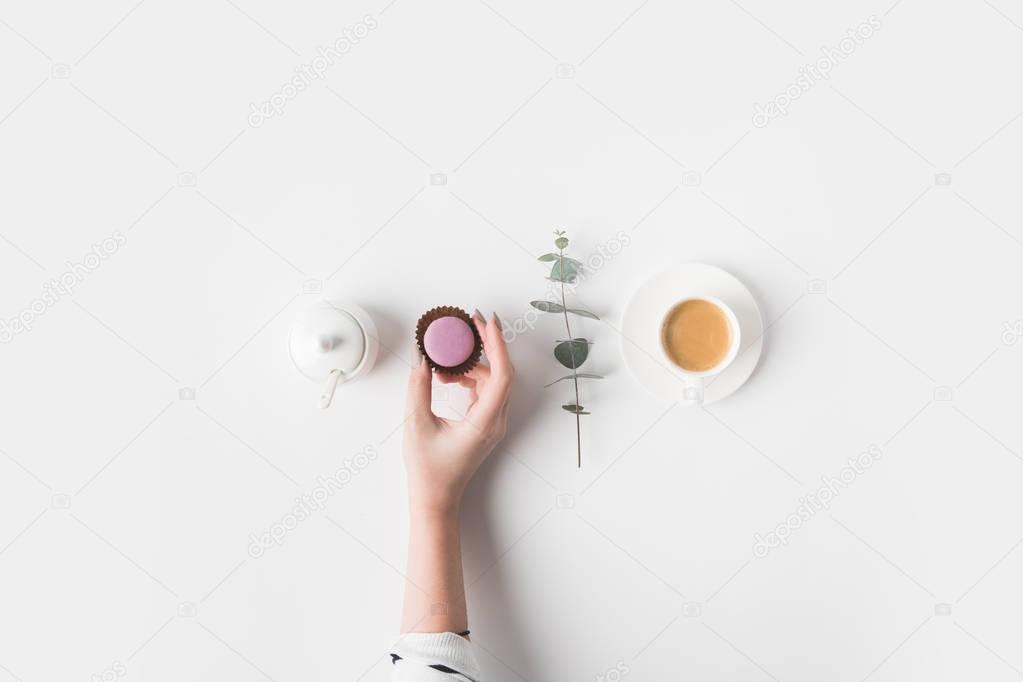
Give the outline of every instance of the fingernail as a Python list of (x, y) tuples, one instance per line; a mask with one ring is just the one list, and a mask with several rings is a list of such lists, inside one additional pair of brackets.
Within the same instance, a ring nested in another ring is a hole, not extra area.
[(498, 316), (496, 312), (493, 312), (493, 318), (499, 327), (503, 328), (503, 324)]
[(485, 319), (483, 315), (479, 309), (475, 307), (473, 314), (473, 316), (481, 321), (485, 321)]

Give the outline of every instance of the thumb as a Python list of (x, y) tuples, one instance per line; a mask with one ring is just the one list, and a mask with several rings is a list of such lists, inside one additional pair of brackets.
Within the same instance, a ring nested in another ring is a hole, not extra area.
[(411, 371), (408, 382), (406, 402), (406, 418), (410, 421), (420, 423), (424, 420), (432, 419), (431, 403), (432, 395), (432, 374), (425, 358), (418, 354), (418, 363)]

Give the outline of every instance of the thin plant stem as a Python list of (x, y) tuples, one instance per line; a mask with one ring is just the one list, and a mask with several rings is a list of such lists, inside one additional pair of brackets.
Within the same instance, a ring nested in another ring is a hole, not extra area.
[(560, 285), (562, 310), (565, 322), (571, 357), (573, 362), (572, 371), (575, 396), (575, 412), (577, 439), (577, 468), (581, 468), (581, 431), (578, 381), (572, 333), (570, 327), (565, 294), (565, 284), (564, 280), (566, 271), (564, 265), (563, 248), (559, 248)]

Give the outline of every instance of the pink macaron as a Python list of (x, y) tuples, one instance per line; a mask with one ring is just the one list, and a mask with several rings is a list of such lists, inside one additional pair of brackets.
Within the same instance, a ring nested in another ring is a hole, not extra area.
[(445, 316), (434, 320), (428, 326), (424, 334), (424, 350), (437, 364), (447, 367), (455, 367), (463, 363), (472, 355), (475, 345), (475, 338), (469, 325), (463, 320), (457, 317)]
[(418, 344), (430, 364), (436, 371), (454, 374), (460, 374), (469, 370), (478, 362), (482, 348), (482, 343), (478, 331), (467, 313), (459, 308), (445, 306), (432, 309), (422, 316), (417, 325), (416, 336)]

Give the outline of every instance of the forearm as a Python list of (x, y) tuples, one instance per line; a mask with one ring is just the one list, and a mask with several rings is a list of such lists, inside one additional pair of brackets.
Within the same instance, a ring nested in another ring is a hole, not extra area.
[(460, 530), (457, 509), (442, 512), (432, 511), (426, 512), (413, 508), (410, 513), (410, 528), (406, 585), (401, 632), (461, 632), (468, 629), (460, 546)]

